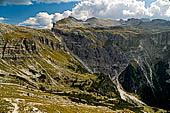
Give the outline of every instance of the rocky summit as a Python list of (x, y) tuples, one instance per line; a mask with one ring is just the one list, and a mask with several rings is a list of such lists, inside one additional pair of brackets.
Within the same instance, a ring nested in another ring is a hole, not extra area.
[(129, 19), (126, 21), (107, 20), (95, 18), (90, 18), (85, 21), (79, 20), (73, 17), (69, 17), (53, 23), (53, 29), (37, 29), (0, 23), (0, 107), (0, 112), (4, 113), (8, 112), (19, 113), (27, 112), (32, 113), (36, 112), (41, 113), (104, 113), (141, 113), (145, 112), (150, 113), (166, 113), (170, 108), (170, 63), (170, 22), (165, 20), (155, 20), (145, 21), (138, 19)]

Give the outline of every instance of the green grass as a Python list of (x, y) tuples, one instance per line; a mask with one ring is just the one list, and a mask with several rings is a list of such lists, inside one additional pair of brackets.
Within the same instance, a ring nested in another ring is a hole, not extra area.
[(27, 38), (31, 38), (33, 36), (29, 33), (25, 33), (19, 32), (12, 32), (14, 33), (9, 33), (4, 35), (4, 37), (6, 41), (9, 40), (16, 38), (22, 39)]
[[(40, 111), (49, 113), (53, 113), (59, 111), (63, 113), (74, 113), (79, 111), (92, 113), (96, 112), (101, 113), (105, 111), (107, 111), (114, 112), (107, 108), (103, 107), (98, 108), (94, 106), (85, 105), (74, 103), (64, 96), (59, 96), (52, 94), (36, 91), (31, 91), (22, 87), (17, 86), (13, 85), (7, 85), (3, 84), (5, 85), (0, 85), (4, 87), (0, 89), (1, 93), (0, 98), (3, 100), (1, 101), (0, 102), (0, 110), (5, 112), (9, 111), (8, 107), (12, 106), (10, 103), (2, 99), (5, 98), (12, 99), (13, 101), (13, 103), (17, 103), (19, 107), (19, 111), (22, 112), (30, 112), (33, 108), (34, 107), (38, 108)], [(16, 99), (18, 99), (22, 101), (16, 101)], [(12, 112), (12, 109), (11, 110)]]
[(0, 100), (0, 111), (1, 113), (4, 112), (4, 113), (8, 111), (10, 111), (9, 107), (13, 107), (12, 104), (11, 105), (8, 101), (1, 99)]
[[(20, 112), (30, 112), (34, 107), (38, 108), (41, 112), (54, 113), (59, 111), (62, 113), (73, 113), (77, 112), (90, 113), (102, 113), (107, 111), (110, 112), (140, 112), (147, 108), (140, 108), (124, 101), (120, 99), (120, 96), (115, 86), (109, 78), (109, 77), (103, 74), (92, 74), (88, 73), (82, 65), (69, 54), (63, 50), (57, 50), (53, 51), (47, 46), (39, 43), (38, 38), (41, 36), (46, 37), (51, 40), (58, 41), (53, 36), (51, 32), (47, 30), (39, 30), (22, 27), (18, 27), (18, 28), (12, 31), (18, 30), (19, 31), (6, 34), (4, 36), (6, 40), (12, 40), (16, 42), (22, 41), (23, 38), (33, 38), (37, 41), (37, 45), (42, 49), (38, 49), (38, 54), (30, 54), (30, 56), (36, 57), (32, 59), (22, 59), (20, 64), (15, 61), (13, 63), (9, 63), (9, 61), (4, 62), (0, 59), (0, 70), (7, 72), (0, 75), (0, 79), (4, 82), (13, 84), (0, 84), (0, 96), (1, 100), (0, 105), (0, 111), (9, 111), (12, 104), (4, 99), (5, 98), (11, 99), (12, 102), (17, 103)], [(93, 31), (91, 29), (83, 28), (76, 28), (72, 30), (82, 30), (88, 31), (87, 38), (95, 39), (90, 35)], [(106, 45), (103, 42), (99, 41), (95, 44), (89, 46), (93, 47)], [(32, 77), (39, 74), (39, 77)], [(20, 101), (15, 100), (20, 98)]]

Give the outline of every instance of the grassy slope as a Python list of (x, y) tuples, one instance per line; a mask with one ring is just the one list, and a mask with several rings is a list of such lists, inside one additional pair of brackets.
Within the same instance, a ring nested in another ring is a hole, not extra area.
[[(0, 59), (0, 93), (0, 112), (14, 111), (14, 106), (17, 105), (18, 107), (17, 111), (21, 112), (29, 112), (35, 110), (37, 107), (40, 111), (45, 112), (53, 113), (59, 111), (63, 113), (71, 113), (80, 112), (84, 113), (88, 112), (92, 113), (99, 112), (117, 112), (115, 111), (124, 112), (138, 112), (143, 111), (144, 107), (139, 108), (132, 105), (121, 100), (119, 95), (111, 81), (104, 75), (89, 74), (83, 67), (82, 65), (66, 52), (63, 50), (57, 50), (53, 51), (49, 46), (39, 43), (36, 37), (40, 36), (45, 37), (55, 42), (59, 42), (58, 41), (49, 30), (39, 30), (22, 27), (16, 27), (9, 25), (3, 24), (5, 25), (1, 25), (1, 33), (3, 38), (7, 39), (12, 42), (21, 42), (25, 38), (29, 38), (34, 40), (41, 49), (38, 49), (38, 54), (27, 54), (36, 58), (30, 59), (25, 59), (10, 61), (12, 60), (4, 60)], [(102, 89), (110, 89), (106, 92), (100, 90)]]

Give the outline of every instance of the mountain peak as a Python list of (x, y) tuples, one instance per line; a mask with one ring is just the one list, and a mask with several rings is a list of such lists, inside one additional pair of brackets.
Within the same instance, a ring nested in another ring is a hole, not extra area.
[(93, 17), (91, 18), (89, 18), (85, 21), (87, 22), (91, 21), (95, 21), (99, 18)]
[(118, 21), (109, 19), (107, 19), (109, 20), (101, 19), (94, 17), (90, 18), (85, 21), (79, 20), (71, 16), (67, 17), (69, 18), (65, 18), (57, 22), (56, 21), (56, 25), (62, 27), (60, 26), (67, 27), (103, 27), (118, 26), (122, 24)]

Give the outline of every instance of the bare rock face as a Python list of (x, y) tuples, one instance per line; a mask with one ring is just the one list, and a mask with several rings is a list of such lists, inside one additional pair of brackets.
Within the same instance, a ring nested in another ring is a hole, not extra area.
[(67, 47), (71, 51), (81, 59), (84, 61), (87, 66), (91, 69), (93, 73), (97, 73), (102, 72), (108, 75), (110, 75), (112, 76), (115, 71), (116, 70), (119, 74), (123, 68), (124, 69), (129, 62), (129, 60), (128, 58), (117, 45), (112, 44), (114, 43), (106, 44), (110, 42), (108, 41), (107, 43), (106, 41), (104, 45), (97, 44), (100, 42), (94, 42), (86, 37), (80, 36), (74, 36), (74, 38), (72, 41), (72, 36), (67, 37), (63, 38), (64, 43), (66, 43)]
[[(108, 108), (110, 113), (118, 110), (121, 112), (132, 112), (130, 111), (138, 112), (143, 111), (137, 106), (133, 105), (122, 100), (115, 86), (109, 77), (103, 74), (91, 74), (88, 72), (94, 73), (98, 73), (102, 71), (108, 74), (110, 73), (109, 70), (105, 70), (104, 66), (109, 63), (108, 68), (112, 68), (119, 71), (121, 70), (117, 65), (110, 67), (111, 63), (118, 62), (123, 69), (124, 65), (113, 55), (112, 52), (119, 55), (118, 57), (124, 59), (124, 63), (128, 62), (127, 61), (124, 55), (116, 45), (114, 46), (108, 42), (106, 43), (107, 47), (103, 48), (103, 44), (104, 43), (89, 39), (83, 37), (83, 31), (79, 30), (74, 34), (67, 34), (63, 32), (65, 30), (57, 31), (60, 32), (56, 35), (49, 30), (41, 29), (35, 29), (26, 27), (14, 26), (6, 24), (0, 24), (0, 88), (1, 92), (0, 107), (0, 111), (5, 112), (12, 112), (13, 106), (11, 105), (15, 105), (14, 113), (17, 109), (18, 112), (45, 112), (49, 110), (50, 112), (79, 112), (79, 111), (86, 112), (92, 109), (92, 112), (106, 112)], [(60, 43), (60, 37), (61, 35), (66, 38), (63, 38), (63, 44)], [(110, 62), (104, 59), (111, 59), (112, 56), (115, 59)], [(88, 108), (84, 108), (83, 107), (84, 111), (80, 108), (85, 106), (89, 106)], [(103, 52), (108, 56), (104, 57)], [(85, 69), (83, 68), (83, 64), (87, 68)], [(101, 37), (102, 41), (106, 39)], [(73, 109), (67, 106), (75, 107)], [(38, 105), (42, 106), (37, 109)], [(102, 105), (103, 111), (100, 110)], [(90, 35), (90, 32), (86, 34), (86, 35)], [(112, 51), (108, 50), (112, 47)], [(92, 59), (99, 59), (96, 61)], [(76, 59), (71, 56), (72, 54)], [(98, 63), (99, 60), (102, 63)], [(61, 108), (61, 111), (57, 108)], [(68, 108), (68, 111), (64, 110)], [(80, 49), (81, 51), (77, 50)], [(76, 61), (79, 60), (80, 62)], [(109, 54), (113, 56), (108, 55)]]
[[(170, 78), (169, 72), (170, 52), (170, 31), (155, 27), (155, 22), (159, 23), (158, 20), (153, 21), (149, 22), (151, 26), (150, 25), (150, 30), (145, 31), (144, 27), (145, 29), (146, 22), (142, 22), (139, 20), (134, 20), (138, 22), (138, 25), (134, 25), (132, 19), (129, 24), (127, 24), (110, 27), (111, 26), (91, 26), (87, 26), (83, 25), (83, 22), (78, 21), (79, 25), (81, 24), (81, 26), (62, 26), (62, 21), (57, 22), (55, 26), (52, 30), (61, 37), (63, 43), (70, 53), (77, 59), (84, 64), (87, 70), (92, 73), (103, 73), (109, 76), (112, 81), (116, 84), (118, 89), (123, 89), (128, 92), (136, 94), (140, 96), (142, 101), (147, 104), (153, 106), (169, 109), (170, 103), (170, 86), (169, 82), (167, 82)], [(96, 18), (93, 18), (86, 21), (93, 23), (92, 20), (96, 21)], [(75, 24), (77, 22), (74, 20)], [(151, 29), (155, 28), (156, 30)], [(66, 25), (67, 23), (63, 23)], [(164, 23), (160, 23), (161, 25)], [(68, 23), (70, 22), (67, 20)]]
[(2, 59), (10, 60), (14, 60), (22, 58), (32, 57), (32, 55), (38, 55), (40, 50), (42, 50), (42, 46), (41, 45), (48, 47), (52, 50), (54, 50), (63, 49), (63, 48), (57, 39), (56, 39), (54, 34), (49, 30), (38, 30), (29, 28), (21, 27), (17, 27), (7, 24), (5, 24), (1, 23), (0, 26), (0, 55)]
[[(41, 79), (41, 75), (43, 74), (45, 69), (41, 67), (39, 63), (37, 62), (41, 59), (45, 58), (44, 50), (55, 51), (59, 50), (60, 49), (62, 50), (63, 48), (60, 43), (55, 36), (50, 30), (41, 30), (24, 27), (15, 26), (7, 24), (0, 23), (0, 64), (1, 62), (0, 70), (0, 74), (4, 75), (4, 76), (0, 78), (1, 79), (3, 83), (10, 82), (8, 83), (13, 83), (13, 80), (18, 82), (18, 84), (24, 85), (26, 84), (29, 86), (39, 88), (40, 86), (34, 84), (40, 84), (35, 82), (42, 82), (42, 81), (47, 85), (44, 80), (45, 78)], [(23, 83), (19, 83), (22, 81), (23, 81)], [(29, 82), (30, 83), (32, 84), (30, 86)]]
[[(166, 32), (163, 32), (155, 33), (146, 37), (147, 38), (140, 39), (140, 43), (137, 48), (136, 46), (135, 54), (132, 54), (135, 56), (135, 60), (128, 66), (124, 72), (120, 75), (119, 80), (125, 90), (132, 93), (136, 93), (140, 95), (145, 103), (151, 105), (168, 109), (169, 103), (170, 105), (169, 98), (170, 98), (169, 93), (170, 83), (169, 85), (166, 81), (170, 79), (170, 76), (168, 72), (169, 68), (169, 48), (169, 31)], [(140, 46), (140, 50), (136, 49)], [(160, 104), (163, 103), (165, 104)]]

